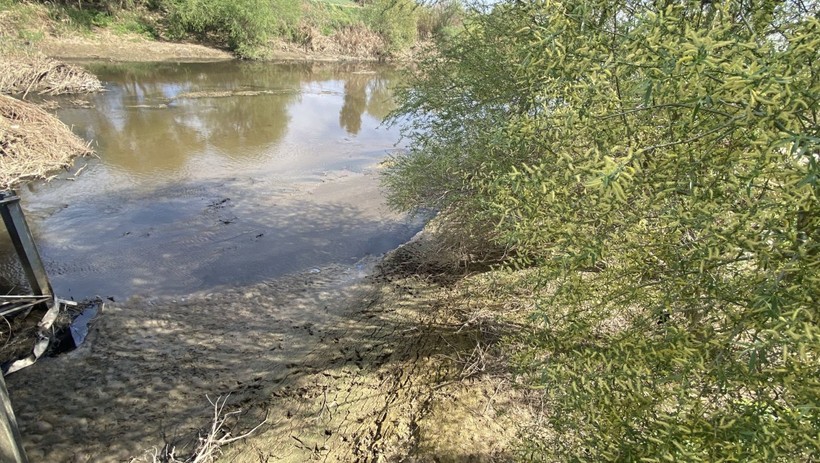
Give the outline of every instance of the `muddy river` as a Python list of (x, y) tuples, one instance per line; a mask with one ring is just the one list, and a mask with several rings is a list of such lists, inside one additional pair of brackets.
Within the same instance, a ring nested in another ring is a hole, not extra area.
[[(371, 65), (307, 64), (280, 65), (236, 62), (185, 64), (86, 64), (104, 81), (107, 91), (78, 100), (74, 97), (58, 100), (57, 116), (84, 138), (92, 141), (99, 157), (80, 160), (74, 168), (48, 183), (31, 183), (18, 190), (57, 296), (79, 300), (90, 297), (171, 296), (250, 284), (295, 272), (319, 272), (323, 265), (340, 263), (352, 265), (396, 247), (418, 231), (422, 221), (390, 212), (384, 205), (377, 179), (380, 161), (398, 148), (399, 131), (379, 125), (393, 106), (391, 87), (396, 84), (396, 71)], [(5, 232), (0, 237), (0, 274), (20, 291), (24, 279)]]

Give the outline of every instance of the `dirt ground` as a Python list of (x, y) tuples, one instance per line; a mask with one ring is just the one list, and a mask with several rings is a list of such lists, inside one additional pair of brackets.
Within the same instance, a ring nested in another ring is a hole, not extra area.
[(47, 35), (40, 41), (33, 44), (35, 48), (47, 56), (60, 59), (105, 59), (115, 61), (131, 61), (135, 62), (162, 61), (208, 61), (233, 59), (233, 55), (226, 51), (195, 44), (160, 42), (146, 39), (137, 35), (128, 35), (114, 34), (107, 31), (102, 31), (93, 35), (65, 35), (57, 36)]
[(493, 342), (479, 329), (451, 318), (441, 296), (450, 290), (413, 269), (415, 259), (425, 247), (425, 239), (419, 237), (382, 260), (372, 259), (353, 266), (332, 266), (218, 294), (196, 294), (168, 300), (139, 300), (108, 304), (93, 326), (89, 341), (71, 353), (41, 361), (6, 378), (30, 461), (59, 462), (160, 461), (163, 448), (175, 447), (178, 458), (190, 452), (199, 432), (211, 424), (214, 412), (209, 400), (227, 398), (226, 412), (241, 412), (229, 417), (225, 427), (235, 437), (263, 423), (250, 437), (226, 447), (220, 461), (243, 462), (302, 461), (340, 461), (477, 462), (509, 461), (518, 425), (528, 419), (504, 373), (487, 368), (481, 346)]
[[(236, 58), (230, 52), (197, 44), (165, 42), (152, 40), (133, 34), (117, 34), (106, 31), (99, 31), (92, 35), (68, 34), (57, 36), (46, 34), (42, 40), (31, 44), (32, 48), (50, 57), (61, 59), (77, 60), (98, 59), (128, 62), (166, 62), (183, 61), (187, 62), (228, 60)], [(285, 42), (272, 43), (266, 57), (267, 61), (362, 61), (363, 57), (343, 55), (328, 52), (314, 51)]]

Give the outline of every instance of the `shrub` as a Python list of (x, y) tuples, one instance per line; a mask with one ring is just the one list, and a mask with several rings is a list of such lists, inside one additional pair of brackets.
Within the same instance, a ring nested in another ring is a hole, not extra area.
[(171, 25), (173, 35), (179, 37), (187, 33), (192, 33), (203, 39), (226, 45), (241, 56), (253, 55), (255, 48), (263, 46), (272, 35), (284, 33), (296, 24), (299, 14), (299, 0), (170, 0), (166, 7), (170, 13), (169, 21)]
[(356, 4), (343, 4), (324, 1), (308, 1), (303, 4), (303, 13), (302, 22), (311, 27), (319, 29), (323, 35), (329, 36), (338, 31), (353, 27), (358, 27), (364, 23), (364, 9)]
[(375, 0), (371, 3), (367, 3), (365, 15), (368, 26), (383, 37), (391, 51), (399, 51), (405, 49), (414, 43), (417, 37), (417, 25), (418, 5), (412, 0)]
[(448, 37), (454, 35), (457, 28), (465, 14), (464, 8), (459, 0), (447, 0), (442, 2), (437, 2), (429, 6), (421, 6), (419, 9), (417, 23), (418, 37), (424, 40), (443, 37)]
[(69, 5), (65, 6), (56, 5), (50, 9), (49, 14), (53, 20), (71, 29), (83, 31), (89, 31), (96, 27), (106, 27), (111, 24), (112, 18), (109, 12), (104, 9), (94, 9), (90, 8), (84, 9), (79, 9)]
[(786, 1), (739, 2), (571, 0), (498, 4), (427, 64), (429, 70), (404, 92), (398, 116), (414, 115), (404, 134), (414, 143), (409, 155), (395, 161), (384, 178), (393, 205), (405, 209), (432, 207), (458, 219), (450, 232), (476, 244), (485, 240), (513, 251), (510, 268), (533, 267), (530, 291), (536, 307), (530, 332), (521, 334), (529, 348), (517, 358), (522, 383), (543, 390), (551, 427), (525, 443), (526, 458), (547, 461), (809, 461), (819, 454), (820, 398), (820, 265), (820, 120), (820, 9), (816, 2)]
[(121, 34), (131, 33), (140, 35), (151, 38), (158, 38), (159, 34), (154, 24), (142, 15), (136, 12), (123, 10), (117, 13), (111, 26), (114, 31)]

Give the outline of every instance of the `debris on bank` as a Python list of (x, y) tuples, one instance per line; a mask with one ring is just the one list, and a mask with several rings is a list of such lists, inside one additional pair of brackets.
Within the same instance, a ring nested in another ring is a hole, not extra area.
[(73, 93), (90, 93), (102, 90), (102, 84), (96, 76), (79, 67), (46, 57), (39, 54), (0, 54), (0, 93), (9, 94), (23, 94), (36, 93), (44, 95), (57, 95)]
[(23, 180), (48, 178), (48, 174), (58, 169), (70, 166), (73, 159), (78, 156), (88, 155), (93, 153), (89, 143), (84, 141), (74, 134), (66, 125), (50, 114), (33, 104), (0, 94), (0, 190), (10, 189)]
[(104, 308), (104, 303), (99, 298), (78, 303), (59, 299), (53, 301), (47, 311), (38, 307), (31, 314), (7, 319), (5, 325), (0, 324), (0, 374), (7, 375), (28, 367), (44, 356), (57, 356), (71, 351), (79, 347), (88, 336), (90, 327)]

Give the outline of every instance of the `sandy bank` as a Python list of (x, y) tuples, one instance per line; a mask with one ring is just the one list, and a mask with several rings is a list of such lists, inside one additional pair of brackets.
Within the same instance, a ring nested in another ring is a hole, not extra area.
[(182, 61), (188, 62), (197, 61), (206, 61), (227, 60), (235, 58), (232, 54), (226, 51), (195, 44), (152, 41), (136, 35), (118, 35), (104, 30), (89, 36), (83, 35), (48, 36), (32, 45), (38, 50), (50, 57), (61, 59), (99, 59), (115, 61), (142, 62)]
[[(155, 41), (134, 34), (115, 34), (108, 31), (100, 31), (92, 35), (68, 35), (54, 36), (50, 35), (31, 45), (36, 50), (50, 57), (71, 60), (83, 60), (96, 59), (126, 62), (201, 62), (236, 59), (234, 55), (227, 51), (196, 44)], [(292, 44), (281, 43), (273, 44), (265, 61), (317, 61), (328, 62), (351, 61), (375, 61), (377, 58), (365, 58), (334, 53), (307, 50)]]

